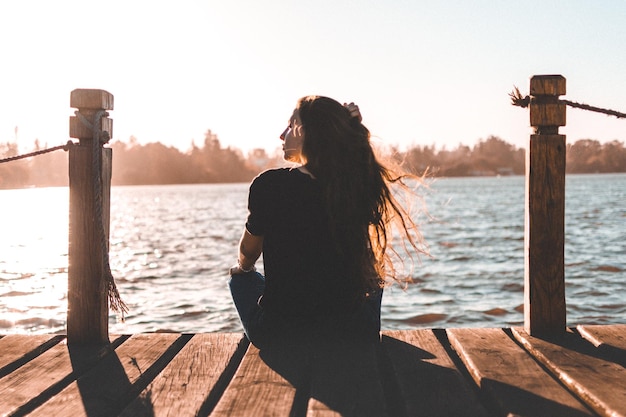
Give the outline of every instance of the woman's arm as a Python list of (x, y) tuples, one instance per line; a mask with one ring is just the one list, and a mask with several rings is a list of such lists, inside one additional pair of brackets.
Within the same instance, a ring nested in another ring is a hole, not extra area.
[(253, 235), (244, 229), (239, 245), (238, 264), (230, 268), (230, 273), (231, 275), (249, 272), (255, 269), (254, 264), (261, 254), (263, 247), (263, 236), (259, 236)]

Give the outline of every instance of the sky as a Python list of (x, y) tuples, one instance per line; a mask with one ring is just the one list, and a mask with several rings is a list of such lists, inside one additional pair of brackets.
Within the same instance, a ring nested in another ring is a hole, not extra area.
[[(299, 97), (312, 94), (327, 95), (341, 102), (356, 102), (377, 143), (405, 148), (417, 145), (434, 145), (439, 149), (473, 144), (494, 135), (518, 147), (525, 147), (531, 132), (528, 110), (512, 106), (508, 95), (515, 85), (528, 94), (530, 76), (544, 74), (562, 74), (567, 80), (567, 99), (626, 113), (626, 1), (532, 0), (519, 1), (455, 0), (185, 0), (169, 1), (111, 0), (106, 2), (58, 0), (21, 0), (0, 3), (0, 143), (17, 141), (21, 152), (30, 151), (35, 140), (52, 147), (68, 141), (68, 119), (75, 111), (69, 107), (70, 92), (77, 88), (103, 89), (114, 95), (113, 140), (128, 141), (133, 135), (139, 143), (159, 142), (187, 151), (193, 142), (200, 146), (208, 129), (218, 136), (223, 146), (237, 147), (245, 152), (258, 147), (271, 151), (280, 146), (280, 136)], [(560, 129), (570, 143), (582, 138), (626, 142), (626, 120), (568, 108), (566, 126)]]

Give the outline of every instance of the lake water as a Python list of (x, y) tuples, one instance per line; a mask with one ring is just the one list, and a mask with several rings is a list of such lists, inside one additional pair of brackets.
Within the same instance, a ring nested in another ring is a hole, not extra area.
[[(110, 332), (131, 333), (163, 330), (190, 332), (241, 331), (226, 285), (228, 267), (235, 262), (237, 246), (246, 214), (247, 184), (112, 187), (110, 254), (111, 266), (123, 298), (131, 309), (123, 324), (115, 314), (110, 315)], [(423, 233), (429, 244), (432, 258), (423, 258), (412, 272), (414, 282), (404, 290), (396, 286), (386, 290), (383, 301), (382, 326), (386, 329), (404, 329), (422, 327), (507, 327), (523, 325), (524, 245), (524, 177), (437, 179), (425, 197), (431, 218), (420, 217)], [(68, 188), (63, 188), (0, 190), (0, 333), (65, 333), (67, 299), (67, 268)], [(589, 323), (600, 324), (626, 322), (626, 174), (610, 175), (571, 175), (566, 179), (566, 229), (565, 264), (568, 324)]]

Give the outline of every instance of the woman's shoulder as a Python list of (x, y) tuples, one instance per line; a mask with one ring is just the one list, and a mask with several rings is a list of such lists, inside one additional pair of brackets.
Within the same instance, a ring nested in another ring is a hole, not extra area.
[(286, 178), (291, 178), (298, 175), (299, 171), (295, 168), (273, 168), (265, 171), (258, 175), (253, 181), (253, 183), (264, 183), (278, 181), (282, 180)]
[(293, 168), (283, 167), (281, 168), (274, 168), (266, 170), (261, 173), (256, 177), (258, 178), (262, 178), (275, 177), (282, 176), (286, 175), (293, 170)]
[(283, 183), (285, 177), (288, 173), (289, 169), (287, 168), (278, 168), (274, 169), (270, 169), (263, 172), (256, 176), (252, 181), (250, 185), (250, 191), (265, 191), (270, 190), (276, 188), (278, 184)]

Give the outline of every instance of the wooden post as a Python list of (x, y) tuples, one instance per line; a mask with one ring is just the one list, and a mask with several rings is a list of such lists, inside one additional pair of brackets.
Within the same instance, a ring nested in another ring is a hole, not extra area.
[(566, 329), (566, 315), (564, 269), (565, 160), (565, 135), (558, 134), (558, 128), (566, 124), (566, 105), (558, 102), (558, 96), (566, 94), (566, 79), (559, 75), (542, 75), (532, 77), (530, 83), (530, 121), (536, 132), (531, 135), (526, 157), (525, 222), (525, 290), (524, 299), (525, 331), (534, 336), (545, 336), (563, 334)]
[[(69, 344), (99, 344), (108, 343), (108, 301), (107, 284), (104, 273), (104, 262), (99, 229), (104, 226), (106, 241), (108, 246), (110, 205), (110, 194), (112, 159), (112, 150), (98, 145), (102, 157), (101, 172), (97, 173), (92, 163), (94, 131), (77, 116), (70, 117), (70, 137), (80, 139), (79, 144), (69, 148), (69, 185), (70, 191), (68, 295), (67, 335)], [(90, 123), (94, 123), (94, 118), (98, 112), (113, 109), (113, 95), (103, 90), (78, 89), (71, 92), (70, 105), (74, 108)], [(102, 225), (97, 222), (93, 180), (95, 176), (101, 178)], [(112, 122), (106, 115), (97, 121), (100, 130), (112, 133)]]

